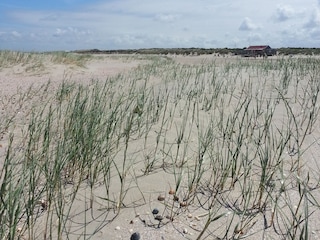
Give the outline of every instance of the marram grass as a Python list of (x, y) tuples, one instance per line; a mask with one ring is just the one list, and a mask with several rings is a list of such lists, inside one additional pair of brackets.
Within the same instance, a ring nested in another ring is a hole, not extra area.
[[(148, 204), (149, 199), (138, 181), (162, 171), (169, 176), (167, 182), (163, 182), (164, 187), (170, 183), (172, 195), (169, 201), (162, 194), (160, 199), (172, 221), (184, 213), (184, 209), (195, 209), (200, 212), (207, 212), (203, 216), (205, 221), (195, 239), (219, 237), (224, 239), (265, 237), (287, 239), (310, 239), (317, 225), (313, 216), (319, 215), (320, 211), (316, 193), (319, 189), (319, 168), (311, 165), (304, 156), (312, 157), (318, 140), (313, 133), (319, 126), (319, 60), (313, 58), (275, 59), (266, 59), (262, 61), (240, 60), (220, 64), (207, 61), (199, 65), (183, 65), (169, 59), (158, 56), (149, 59), (149, 64), (142, 65), (126, 74), (120, 74), (103, 82), (93, 81), (88, 86), (66, 81), (51, 95), (47, 90), (51, 84), (20, 94), (19, 108), (24, 110), (22, 119), (13, 111), (9, 112), (11, 98), (2, 98), (2, 105), (8, 113), (0, 115), (0, 136), (8, 142), (5, 153), (1, 157), (0, 239), (18, 239), (23, 236), (28, 239), (63, 239), (90, 238), (113, 221), (122, 209)], [(42, 61), (45, 55), (2, 51), (0, 57), (3, 66)], [(51, 59), (62, 63), (78, 61), (85, 65), (86, 57), (70, 57), (65, 53), (49, 55)], [(154, 193), (155, 201), (159, 193)]]

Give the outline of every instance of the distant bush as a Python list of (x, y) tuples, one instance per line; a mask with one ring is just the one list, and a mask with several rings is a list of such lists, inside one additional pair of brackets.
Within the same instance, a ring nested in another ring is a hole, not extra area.
[[(236, 55), (240, 55), (244, 48), (150, 48), (148, 49), (130, 49), (108, 50), (101, 50), (97, 49), (85, 50), (78, 50), (73, 52), (80, 53), (105, 54), (161, 54), (168, 55), (166, 54), (189, 55), (200, 55), (215, 54), (224, 55), (229, 54)], [(310, 55), (316, 55), (320, 54), (320, 48), (279, 48), (275, 50), (280, 54), (285, 55), (293, 55), (297, 54)]]
[(319, 55), (320, 53), (320, 48), (281, 48), (277, 49), (280, 54), (287, 55), (294, 55), (298, 54), (309, 55)]

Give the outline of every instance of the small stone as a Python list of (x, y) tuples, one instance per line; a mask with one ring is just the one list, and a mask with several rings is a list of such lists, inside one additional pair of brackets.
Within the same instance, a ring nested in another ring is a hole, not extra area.
[(187, 216), (188, 218), (192, 218), (193, 217), (191, 213), (190, 212)]
[(140, 240), (140, 234), (137, 232), (136, 232), (131, 235), (130, 240)]
[(163, 219), (164, 218), (160, 215), (156, 215), (158, 216), (155, 216), (155, 220), (162, 221)]
[(159, 213), (159, 211), (156, 207), (154, 210), (153, 208), (152, 214), (154, 214), (155, 215)]
[(140, 213), (136, 213), (136, 216), (134, 217), (139, 217), (140, 215)]
[(120, 226), (116, 226), (115, 229), (116, 230), (120, 230), (121, 229)]
[(193, 217), (196, 219), (194, 220), (200, 221), (200, 218), (197, 216)]
[(186, 228), (184, 228), (183, 231), (184, 234), (188, 234), (188, 229)]

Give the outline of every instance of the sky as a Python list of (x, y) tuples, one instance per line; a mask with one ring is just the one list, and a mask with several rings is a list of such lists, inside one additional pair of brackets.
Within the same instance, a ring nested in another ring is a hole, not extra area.
[(242, 48), (252, 45), (269, 45), (274, 48), (285, 47), (320, 47), (320, 0), (187, 0), (86, 0), (56, 0), (52, 1), (36, 0), (0, 0), (0, 50), (44, 51), (67, 50), (94, 49), (107, 50), (120, 49), (159, 48)]

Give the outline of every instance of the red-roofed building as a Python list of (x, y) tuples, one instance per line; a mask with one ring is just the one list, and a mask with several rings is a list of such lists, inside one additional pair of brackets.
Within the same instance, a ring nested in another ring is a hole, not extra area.
[(252, 56), (256, 57), (257, 56), (271, 56), (276, 54), (276, 50), (271, 48), (269, 45), (259, 45), (257, 46), (249, 46), (248, 48), (244, 49), (244, 56)]

